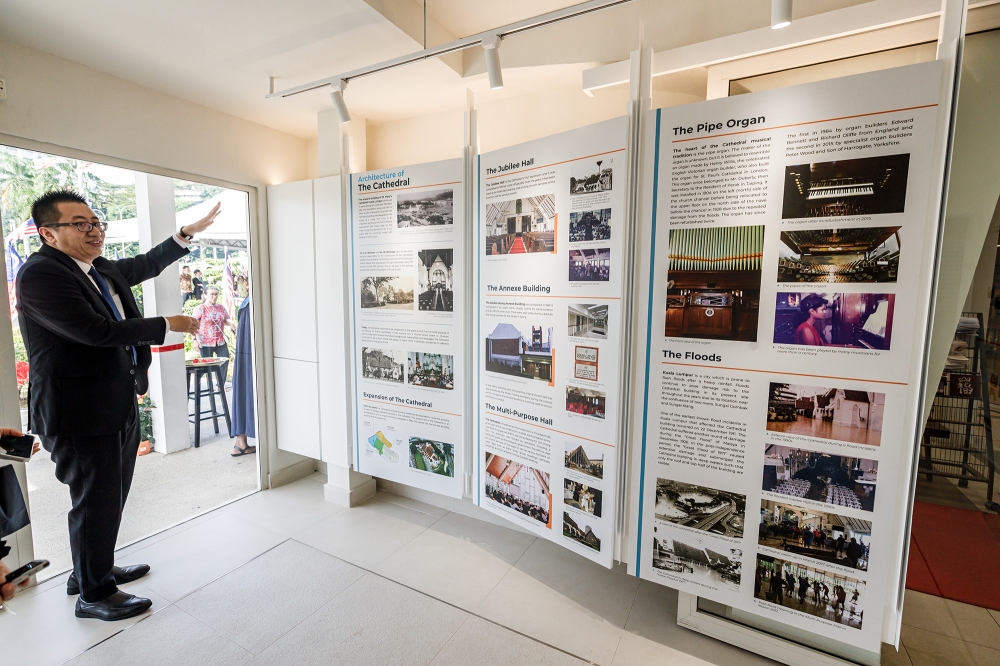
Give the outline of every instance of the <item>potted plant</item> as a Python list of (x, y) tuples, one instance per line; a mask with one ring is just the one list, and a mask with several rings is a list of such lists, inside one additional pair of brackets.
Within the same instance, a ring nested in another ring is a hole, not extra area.
[(148, 395), (138, 397), (138, 411), (140, 431), (140, 446), (138, 451), (138, 455), (145, 455), (152, 451), (155, 441), (153, 435), (152, 410), (156, 406)]

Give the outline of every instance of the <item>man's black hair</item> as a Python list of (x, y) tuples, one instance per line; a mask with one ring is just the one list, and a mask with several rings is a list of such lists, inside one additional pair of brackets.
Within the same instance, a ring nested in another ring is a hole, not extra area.
[[(31, 216), (36, 228), (58, 223), (60, 215), (57, 205), (61, 203), (81, 203), (85, 205), (90, 205), (83, 197), (75, 191), (67, 189), (49, 191), (33, 202), (31, 210)], [(42, 242), (46, 242), (44, 237), (39, 232), (39, 237)]]

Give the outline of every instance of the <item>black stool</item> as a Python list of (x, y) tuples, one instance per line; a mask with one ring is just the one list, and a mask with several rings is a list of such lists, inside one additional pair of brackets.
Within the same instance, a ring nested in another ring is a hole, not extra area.
[[(200, 439), (201, 421), (212, 418), (215, 434), (219, 433), (218, 416), (224, 416), (228, 433), (231, 426), (230, 415), (225, 392), (225, 379), (222, 375), (221, 368), (228, 359), (213, 359), (205, 362), (194, 363), (192, 360), (186, 361), (188, 398), (194, 400), (194, 413), (189, 413), (189, 422), (193, 422), (195, 427), (195, 448), (200, 447)], [(201, 408), (202, 392), (201, 379), (204, 375), (208, 380), (208, 394), (211, 410), (203, 413)], [(218, 411), (215, 396), (218, 395), (221, 401), (222, 412)], [(192, 390), (192, 379), (195, 386)]]

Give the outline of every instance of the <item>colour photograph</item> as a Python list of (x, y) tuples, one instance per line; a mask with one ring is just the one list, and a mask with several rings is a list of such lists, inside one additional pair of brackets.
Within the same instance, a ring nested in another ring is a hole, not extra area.
[(485, 204), (483, 217), (484, 221), (485, 256), (516, 254), (549, 253), (555, 252), (556, 213), (555, 194), (546, 194), (537, 196)]
[(454, 299), (453, 292), (453, 275), (452, 271), (453, 255), (453, 249), (426, 249), (417, 252), (417, 269), (419, 293), (418, 302), (418, 309), (422, 311), (452, 312)]
[(550, 527), (550, 515), (552, 503), (549, 474), (487, 451), (485, 455), (485, 493), (488, 500), (511, 511), (519, 513)]
[(413, 310), (414, 295), (413, 286), (413, 279), (409, 277), (389, 277), (369, 276), (361, 280), (360, 287), (360, 304), (363, 309), (404, 310)]
[(573, 386), (567, 386), (566, 391), (566, 411), (572, 413), (601, 419), (605, 419), (605, 410), (606, 394), (603, 392), (581, 388)]
[(900, 248), (899, 227), (867, 227), (850, 229), (793, 230), (781, 232), (780, 238), (777, 281), (787, 283), (893, 283), (897, 281)]
[(798, 292), (777, 292), (773, 342), (777, 344), (842, 347), (878, 350), (890, 350), (895, 296), (891, 294), (861, 294)]
[(581, 345), (576, 345), (574, 348), (574, 378), (592, 381), (598, 381), (599, 377), (599, 349), (596, 347)]
[(654, 524), (653, 553), (652, 567), (656, 569), (673, 574), (673, 576), (700, 583), (714, 589), (725, 589), (731, 592), (738, 592), (741, 582), (742, 550), (719, 540), (674, 529), (664, 525)]
[(672, 229), (670, 233), (664, 337), (674, 337), (755, 342), (757, 337), (764, 235), (764, 225), (750, 226)]
[(904, 212), (910, 154), (893, 155), (786, 166), (782, 214), (783, 219), (830, 217), (898, 213)]
[(611, 207), (602, 209), (574, 212), (570, 212), (569, 242), (581, 242), (607, 240), (611, 238)]
[(409, 466), (419, 471), (426, 472), (448, 477), (454, 477), (455, 472), (454, 465), (454, 445), (416, 437), (409, 437)]
[(610, 248), (596, 248), (592, 249), (586, 249), (570, 250), (568, 263), (569, 267), (569, 281), (573, 282), (590, 281), (599, 281), (606, 282), (610, 280)]
[(612, 191), (613, 158), (603, 157), (596, 159), (586, 159), (574, 161), (570, 171), (570, 194), (575, 195), (607, 191)]
[(657, 478), (654, 514), (659, 520), (731, 537), (742, 538), (744, 529), (746, 501), (745, 495), (663, 478)]
[(453, 224), (454, 220), (453, 212), (454, 194), (452, 188), (428, 188), (401, 192), (396, 195), (397, 228), (414, 227), (421, 227)]
[(552, 370), (553, 361), (552, 328), (544, 329), (540, 326), (529, 326), (522, 331), (519, 327), (508, 323), (499, 323), (485, 340), (485, 370), (492, 372), (530, 379), (534, 379), (551, 382), (554, 376)]
[(878, 469), (878, 461), (855, 457), (830, 454), (771, 444), (766, 444), (762, 486), (763, 491), (825, 503), (832, 509), (837, 506), (872, 512), (874, 508)]
[(452, 390), (454, 386), (454, 369), (453, 356), (418, 352), (408, 352), (407, 357), (407, 383), (411, 385), (437, 389)]
[(564, 467), (598, 479), (604, 479), (604, 466), (605, 446), (588, 442), (565, 442)]
[(564, 505), (598, 517), (602, 517), (602, 491), (586, 484), (568, 478), (564, 480)]
[(406, 356), (404, 352), (374, 348), (362, 347), (362, 373), (364, 378), (400, 383), (404, 382), (404, 360)]
[(770, 383), (766, 429), (770, 431), (875, 446), (880, 446), (886, 394), (858, 390), (809, 386), (779, 383)]
[(867, 572), (871, 537), (871, 522), (830, 512), (807, 508), (779, 501), (765, 499), (761, 501), (758, 544), (822, 562), (830, 563)]
[(568, 324), (568, 335), (572, 337), (589, 338), (603, 340), (608, 338), (608, 304), (591, 304), (573, 303), (567, 306)]
[(601, 545), (601, 540), (595, 532), (596, 522), (588, 517), (572, 516), (567, 512), (563, 511), (563, 535), (568, 538), (590, 548), (600, 553)]
[(864, 581), (834, 573), (812, 565), (808, 566), (758, 553), (754, 582), (754, 598), (860, 630), (862, 625), (866, 585)]

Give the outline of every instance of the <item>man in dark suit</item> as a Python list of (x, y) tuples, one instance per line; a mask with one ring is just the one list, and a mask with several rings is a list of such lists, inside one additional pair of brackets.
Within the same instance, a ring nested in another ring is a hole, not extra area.
[(136, 398), (148, 390), (147, 370), (151, 362), (150, 345), (163, 343), (167, 331), (195, 334), (197, 321), (185, 316), (143, 318), (129, 288), (151, 278), (188, 253), (187, 245), (194, 235), (211, 225), (219, 211), (218, 205), (205, 217), (144, 254), (112, 262), (101, 256), (106, 227), (80, 196), (70, 191), (53, 191), (36, 200), (31, 213), (44, 245), (19, 270), (16, 287), (20, 326), (29, 357), (29, 429), (40, 437), (44, 448), (51, 453), (57, 478), (69, 486), (73, 506), (68, 516), (74, 570), (67, 585), (68, 594), (78, 594), (75, 616), (116, 620), (142, 614), (152, 602), (120, 591), (117, 586), (140, 578), (150, 570), (147, 565), (114, 567), (114, 552), (123, 508), (130, 488), (140, 439)]

